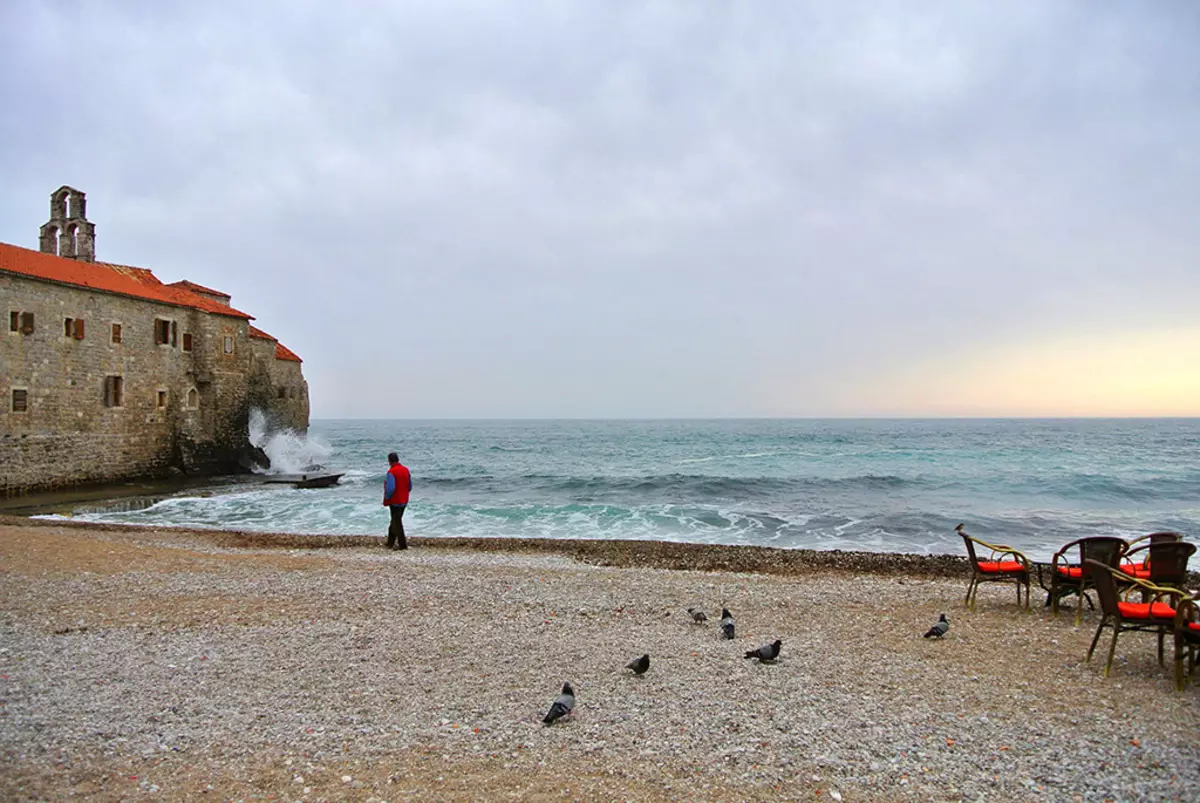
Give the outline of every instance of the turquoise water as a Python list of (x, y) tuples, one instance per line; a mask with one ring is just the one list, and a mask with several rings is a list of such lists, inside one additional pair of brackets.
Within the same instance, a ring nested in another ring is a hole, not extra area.
[[(1045, 558), (1069, 539), (1100, 534), (1132, 536), (1169, 528), (1200, 537), (1200, 419), (1129, 420), (736, 420), (702, 421), (314, 421), (309, 434), (327, 469), (347, 473), (337, 488), (305, 491), (285, 486), (237, 485), (210, 496), (176, 496), (139, 510), (87, 509), (76, 517), (101, 521), (346, 534), (383, 534), (387, 525), (381, 491), (387, 451), (396, 450), (413, 473), (415, 488), (406, 520), (410, 535), (627, 539), (927, 553), (963, 552), (953, 526), (964, 521), (971, 533), (1026, 549), (1035, 558)], [(279, 452), (304, 453), (306, 444), (282, 436), (291, 448)]]

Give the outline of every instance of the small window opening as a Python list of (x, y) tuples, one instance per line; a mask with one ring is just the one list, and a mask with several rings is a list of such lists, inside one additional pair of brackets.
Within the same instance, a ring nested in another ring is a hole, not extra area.
[(189, 390), (187, 398), (189, 408), (194, 409), (198, 408), (198, 392), (195, 388)]
[(20, 311), (10, 311), (10, 332), (18, 332), (20, 329)]
[(277, 396), (278, 399), (284, 399), (286, 396), (286, 389), (282, 387), (278, 389)]
[(28, 408), (28, 391), (25, 389), (13, 389), (11, 407), (12, 412), (26, 412)]
[(170, 322), (163, 319), (155, 319), (155, 343), (158, 345), (164, 345), (170, 342)]
[(182, 336), (182, 346), (183, 350), (188, 352), (192, 351), (193, 343), (192, 334), (188, 332), (184, 332)]
[(234, 342), (232, 336), (225, 336), (223, 343), (223, 349), (225, 354), (234, 354)]
[(170, 325), (170, 343), (172, 347), (177, 347), (177, 326), (176, 322), (172, 321)]
[(34, 331), (34, 314), (31, 312), (22, 312), (20, 315), (20, 331), (25, 335), (31, 335)]
[(64, 336), (69, 338), (74, 336), (74, 319), (68, 317), (64, 319)]
[(112, 323), (112, 343), (119, 344), (122, 342), (122, 325), (118, 323)]
[(168, 400), (168, 391), (162, 390), (157, 391), (157, 407), (160, 409), (166, 408)]
[(82, 319), (75, 319), (73, 337), (77, 340), (82, 340), (85, 336), (85, 321)]
[(123, 381), (121, 376), (106, 376), (104, 382), (104, 398), (105, 406), (110, 407), (118, 407), (122, 406), (123, 398)]

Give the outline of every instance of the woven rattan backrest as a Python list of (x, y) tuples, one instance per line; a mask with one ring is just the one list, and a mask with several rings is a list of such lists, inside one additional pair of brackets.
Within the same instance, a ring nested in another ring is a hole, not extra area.
[(1163, 531), (1149, 534), (1147, 537), (1151, 545), (1163, 543), (1182, 541), (1184, 537), (1180, 533), (1172, 531)]
[(1084, 573), (1090, 573), (1090, 578), (1099, 598), (1102, 611), (1105, 615), (1119, 616), (1118, 599), (1116, 586), (1112, 572), (1108, 565), (1094, 560), (1088, 560), (1083, 565)]
[(973, 539), (965, 533), (961, 532), (959, 534), (961, 535), (965, 543), (969, 556), (971, 562), (973, 566), (979, 562), (975, 551)]
[(1150, 557), (1149, 561), (1150, 579), (1155, 584), (1181, 587), (1186, 579), (1188, 559), (1196, 550), (1196, 545), (1180, 541), (1166, 541), (1157, 544), (1152, 542), (1149, 551)]
[(1127, 546), (1127, 542), (1120, 538), (1109, 536), (1098, 536), (1080, 540), (1082, 575), (1085, 579), (1091, 577), (1091, 571), (1088, 565), (1087, 560), (1094, 560), (1107, 566), (1116, 567)]

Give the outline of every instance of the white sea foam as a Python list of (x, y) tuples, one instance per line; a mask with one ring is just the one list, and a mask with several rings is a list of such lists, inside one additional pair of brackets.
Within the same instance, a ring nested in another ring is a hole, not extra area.
[(249, 439), (251, 444), (263, 450), (270, 460), (270, 468), (258, 473), (279, 474), (291, 474), (302, 473), (320, 467), (333, 451), (327, 442), (315, 437), (311, 438), (292, 429), (273, 430), (267, 417), (261, 410), (255, 409), (250, 412)]

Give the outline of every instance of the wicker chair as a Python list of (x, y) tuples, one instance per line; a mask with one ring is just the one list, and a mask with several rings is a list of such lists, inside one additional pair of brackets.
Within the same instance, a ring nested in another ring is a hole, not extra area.
[[(1029, 611), (1029, 594), (1032, 563), (1025, 555), (1014, 548), (1002, 545), (994, 545), (968, 535), (964, 530), (964, 524), (960, 524), (954, 529), (963, 539), (967, 549), (972, 569), (972, 575), (966, 595), (965, 603), (972, 612), (979, 585), (986, 582), (1012, 583), (1016, 585), (1018, 607), (1021, 603), (1021, 587), (1025, 588), (1025, 610)], [(976, 551), (976, 545), (991, 551), (986, 559), (980, 560)]]
[(1146, 580), (1156, 585), (1182, 588), (1186, 583), (1189, 558), (1196, 552), (1196, 545), (1187, 542), (1171, 541), (1154, 542), (1133, 551), (1139, 553), (1145, 552), (1144, 560), (1138, 561), (1139, 554), (1127, 553), (1122, 559), (1120, 567), (1122, 572), (1139, 579)]
[[(1075, 540), (1065, 545), (1053, 556), (1050, 567), (1048, 588), (1045, 579), (1039, 574), (1039, 583), (1048, 593), (1046, 604), (1050, 606), (1054, 615), (1058, 614), (1061, 598), (1074, 593), (1079, 597), (1076, 607), (1075, 626), (1080, 624), (1084, 599), (1093, 604), (1084, 592), (1093, 587), (1090, 568), (1086, 562), (1093, 560), (1114, 568), (1129, 545), (1121, 538), (1106, 536), (1098, 536)], [(1077, 560), (1072, 560), (1075, 556), (1072, 552), (1078, 552)]]
[(1172, 531), (1163, 531), (1144, 535), (1129, 541), (1129, 546), (1119, 568), (1126, 574), (1143, 579), (1148, 579), (1148, 567), (1146, 563), (1149, 547), (1156, 544), (1177, 542), (1184, 540), (1182, 534)]
[[(1176, 616), (1174, 622), (1174, 675), (1177, 690), (1182, 691), (1186, 688), (1186, 680), (1195, 673), (1197, 652), (1200, 647), (1200, 605), (1193, 596), (1181, 600), (1176, 609)], [(1187, 664), (1186, 673), (1184, 668), (1185, 656)]]
[[(1107, 564), (1089, 558), (1085, 564), (1091, 568), (1090, 575), (1101, 606), (1102, 618), (1086, 655), (1089, 662), (1104, 628), (1112, 627), (1113, 635), (1104, 672), (1105, 678), (1109, 675), (1119, 634), (1124, 631), (1146, 631), (1158, 634), (1158, 656), (1160, 665), (1164, 663), (1163, 646), (1165, 633), (1174, 632), (1177, 615), (1175, 605), (1184, 593), (1177, 589), (1157, 586), (1130, 576)], [(1134, 603), (1123, 600), (1118, 589), (1119, 584), (1125, 586), (1127, 590), (1138, 589), (1145, 591), (1149, 598), (1148, 602)]]

